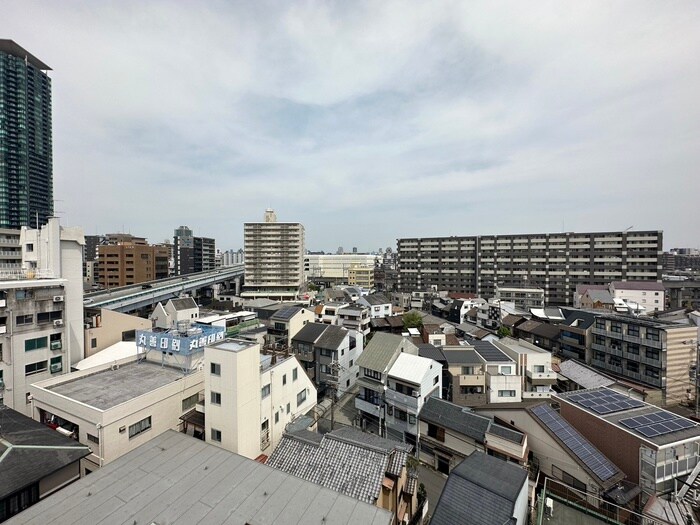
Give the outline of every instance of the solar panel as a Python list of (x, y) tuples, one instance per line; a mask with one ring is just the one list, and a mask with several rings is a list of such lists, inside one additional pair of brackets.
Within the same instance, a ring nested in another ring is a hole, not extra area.
[(555, 411), (548, 405), (544, 404), (533, 408), (531, 412), (555, 434), (564, 444), (568, 449), (593, 471), (598, 478), (605, 481), (618, 474), (619, 469), (613, 464), (584, 437)]
[(562, 396), (567, 400), (589, 409), (601, 415), (613, 413), (632, 408), (643, 407), (644, 403), (638, 400), (630, 398), (620, 393), (610, 390), (602, 389), (597, 391), (582, 392), (567, 396)]
[(682, 417), (672, 413), (664, 411), (658, 411), (652, 413), (620, 420), (621, 424), (640, 433), (646, 437), (654, 437), (694, 427), (695, 423)]

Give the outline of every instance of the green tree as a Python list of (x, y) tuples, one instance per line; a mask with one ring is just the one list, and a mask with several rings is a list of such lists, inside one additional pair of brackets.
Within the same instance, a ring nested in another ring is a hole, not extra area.
[(403, 314), (403, 323), (404, 329), (413, 328), (420, 328), (422, 325), (422, 317), (419, 312), (411, 311)]
[(512, 335), (510, 328), (503, 326), (501, 326), (498, 331), (497, 334), (499, 338), (501, 338), (508, 337)]

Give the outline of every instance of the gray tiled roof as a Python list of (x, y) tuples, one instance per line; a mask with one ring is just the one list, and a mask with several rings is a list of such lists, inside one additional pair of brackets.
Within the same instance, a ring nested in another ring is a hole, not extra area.
[(380, 293), (375, 293), (362, 297), (369, 305), (374, 306), (387, 304), (391, 304), (391, 300), (384, 295)]
[(436, 361), (441, 362), (445, 361), (445, 357), (442, 350), (429, 343), (422, 343), (418, 345), (419, 356), (428, 358)]
[(443, 353), (448, 364), (452, 365), (455, 364), (480, 364), (485, 361), (476, 353), (474, 349), (466, 348), (464, 349), (443, 349)]
[(585, 389), (603, 386), (610, 386), (615, 384), (615, 380), (599, 373), (574, 360), (568, 360), (559, 363), (560, 374), (566, 378), (573, 381)]
[(20, 489), (37, 482), (72, 463), (76, 463), (82, 458), (90, 454), (89, 448), (30, 418), (3, 405), (0, 405), (0, 429), (2, 440), (0, 444), (0, 501), (14, 492)]
[(171, 302), (175, 310), (179, 311), (188, 309), (197, 308), (198, 306), (195, 300), (191, 297), (185, 297), (187, 298), (172, 299)]
[(44, 525), (48, 523), (83, 523), (93, 525), (120, 523), (194, 524), (221, 525), (225, 523), (267, 525), (294, 525), (310, 523), (339, 522), (328, 517), (342, 516), (342, 523), (360, 523), (364, 525), (388, 525), (393, 522), (391, 513), (257, 462), (175, 431), (168, 430), (102, 468), (58, 491), (10, 519), (8, 525)]
[(348, 330), (342, 327), (334, 325), (327, 325), (325, 330), (314, 345), (326, 349), (338, 349), (348, 335)]
[(360, 356), (357, 360), (358, 366), (383, 373), (391, 363), (394, 356), (404, 340), (402, 336), (391, 334), (378, 332), (373, 335), (371, 340), (367, 345)]
[(326, 325), (322, 323), (308, 323), (302, 327), (292, 339), (292, 341), (306, 343), (314, 344), (323, 333), (329, 325)]
[(295, 433), (284, 435), (274, 452), (267, 461), (267, 465), (333, 490), (340, 492), (364, 502), (374, 504), (380, 493), (382, 482), (387, 472), (398, 476), (405, 464), (408, 453), (407, 446), (402, 444), (360, 432), (354, 429), (347, 428), (324, 435), (319, 443), (312, 443), (306, 435), (299, 437)]
[(482, 443), (484, 442), (484, 435), (491, 423), (491, 419), (487, 417), (479, 415), (468, 409), (438, 398), (430, 397), (423, 406), (420, 413), (420, 420), (427, 422), (446, 428), (470, 437), (475, 440)]
[(595, 290), (589, 289), (586, 293), (591, 301), (595, 302), (599, 302), (605, 304), (614, 304), (613, 298), (608, 290)]
[(473, 453), (460, 463), (450, 474), (435, 508), (430, 525), (500, 525), (515, 524), (513, 517), (515, 503), (527, 479), (526, 470), (512, 464), (477, 451)]
[(506, 362), (513, 360), (510, 358), (490, 342), (484, 341), (474, 340), (470, 342), (479, 355), (487, 362)]

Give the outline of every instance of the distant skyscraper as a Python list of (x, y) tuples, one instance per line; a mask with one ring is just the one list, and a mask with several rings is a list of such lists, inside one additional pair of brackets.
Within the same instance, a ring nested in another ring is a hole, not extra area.
[(51, 81), (46, 72), (52, 69), (11, 40), (0, 39), (0, 228), (18, 229), (23, 226), (34, 227), (44, 225), (53, 214), (52, 145)]
[(216, 265), (215, 259), (216, 253), (215, 242), (214, 238), (197, 237), (193, 236), (192, 230), (186, 226), (181, 226), (174, 231), (174, 261), (175, 275), (182, 275), (211, 270), (215, 269)]

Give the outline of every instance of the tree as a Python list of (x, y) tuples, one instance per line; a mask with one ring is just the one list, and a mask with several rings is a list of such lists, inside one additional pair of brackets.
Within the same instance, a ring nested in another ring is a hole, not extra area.
[(498, 331), (497, 334), (499, 338), (502, 338), (512, 336), (510, 328), (503, 326), (501, 326)]
[(420, 328), (422, 325), (422, 317), (419, 312), (411, 311), (403, 314), (403, 323), (404, 329), (413, 328)]

